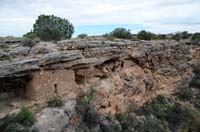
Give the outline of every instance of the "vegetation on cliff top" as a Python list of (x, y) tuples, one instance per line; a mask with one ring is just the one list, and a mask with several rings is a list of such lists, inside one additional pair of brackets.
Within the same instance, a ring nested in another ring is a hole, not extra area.
[[(74, 27), (72, 23), (71, 23), (66, 19), (52, 15), (40, 15), (33, 26), (33, 30), (25, 34), (24, 35), (22, 40), (25, 45), (28, 45), (33, 43), (38, 42), (41, 40), (46, 41), (50, 41), (52, 40), (57, 41), (71, 38), (74, 32)], [(184, 39), (191, 40), (192, 44), (200, 45), (200, 33), (195, 33), (193, 34), (186, 31), (173, 33), (167, 34), (156, 34), (149, 31), (143, 30), (140, 31), (136, 34), (132, 34), (130, 29), (126, 29), (122, 27), (115, 29), (109, 33), (107, 33), (103, 35), (102, 36), (108, 40), (114, 40), (114, 38), (127, 39), (134, 40), (132, 41), (139, 40), (161, 40), (170, 39), (178, 41)], [(87, 38), (89, 39), (88, 35), (84, 33), (77, 35), (77, 38)], [(12, 38), (11, 40), (15, 39), (12, 37), (6, 37), (8, 38)], [(5, 38), (0, 38), (0, 40), (5, 40)], [(19, 41), (22, 38), (18, 38)], [(10, 40), (8, 39), (6, 39), (6, 40)]]

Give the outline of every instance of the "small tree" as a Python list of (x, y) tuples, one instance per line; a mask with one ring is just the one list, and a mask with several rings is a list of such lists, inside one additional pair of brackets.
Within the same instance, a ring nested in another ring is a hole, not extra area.
[(158, 38), (158, 36), (156, 34), (143, 30), (139, 32), (138, 35), (138, 39), (145, 40), (159, 39)]
[(35, 32), (39, 38), (46, 41), (51, 40), (58, 40), (71, 38), (73, 33), (74, 33), (74, 28), (72, 24), (66, 19), (61, 18), (53, 15), (40, 15), (33, 26), (33, 32)]
[(187, 39), (192, 35), (190, 34), (186, 31), (182, 32), (177, 32), (172, 36), (172, 40), (173, 39), (178, 41), (182, 39)]
[(117, 28), (111, 32), (111, 35), (114, 37), (118, 38), (131, 39), (132, 35), (130, 31), (131, 30), (128, 30), (124, 28)]
[(83, 39), (87, 37), (88, 37), (88, 35), (84, 33), (82, 34), (80, 34), (76, 37), (79, 38)]

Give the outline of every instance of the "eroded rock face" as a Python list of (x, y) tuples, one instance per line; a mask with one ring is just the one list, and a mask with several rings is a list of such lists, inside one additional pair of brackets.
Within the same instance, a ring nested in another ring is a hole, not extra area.
[[(36, 122), (33, 126), (32, 129), (35, 129), (39, 131), (40, 132), (59, 132), (65, 128), (67, 127), (70, 122), (72, 118), (72, 116), (74, 116), (76, 112), (75, 109), (76, 104), (76, 100), (68, 100), (62, 108), (47, 108), (43, 109), (40, 113), (39, 112), (36, 116), (37, 121)], [(71, 132), (73, 130), (72, 128)]]
[(68, 116), (65, 113), (63, 109), (53, 108), (55, 109), (49, 108), (47, 108), (42, 111), (42, 112), (37, 115), (38, 116), (37, 119), (38, 120), (36, 124), (32, 127), (35, 129), (40, 131), (41, 132), (60, 132), (65, 125), (68, 124), (69, 120)]
[[(81, 96), (86, 91), (90, 89), (95, 89), (91, 96), (95, 96), (91, 100), (95, 107), (95, 109), (102, 113), (111, 113), (111, 114), (127, 112), (129, 108), (135, 105), (142, 105), (144, 102), (161, 94), (164, 95), (173, 94), (177, 87), (188, 85), (193, 75), (193, 66), (197, 64), (200, 57), (199, 48), (191, 45), (187, 45), (183, 43), (174, 41), (143, 41), (135, 42), (126, 40), (110, 41), (99, 41), (77, 40), (68, 40), (55, 43), (43, 42), (29, 47), (25, 47), (20, 44), (14, 44), (5, 50), (0, 50), (0, 78), (23, 77), (28, 75), (32, 76), (29, 81), (26, 89), (25, 90), (26, 96), (32, 99), (37, 100), (47, 99), (48, 97), (58, 95), (68, 98), (76, 98)], [(16, 49), (21, 52), (15, 52)]]

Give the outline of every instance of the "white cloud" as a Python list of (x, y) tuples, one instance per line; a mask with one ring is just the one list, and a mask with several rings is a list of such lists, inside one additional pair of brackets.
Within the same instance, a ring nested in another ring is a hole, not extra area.
[(34, 22), (38, 15), (43, 14), (52, 14), (66, 18), (70, 20), (75, 26), (86, 25), (105, 25), (112, 24), (116, 25), (125, 24), (140, 24), (146, 26), (148, 26), (150, 30), (161, 33), (164, 32), (172, 32), (180, 30), (187, 30), (192, 32), (196, 31), (200, 31), (200, 16), (199, 18), (200, 10), (199, 11), (200, 4), (200, 0), (135, 0), (73, 0), (0, 0), (0, 35), (21, 35), (26, 32), (30, 30)]

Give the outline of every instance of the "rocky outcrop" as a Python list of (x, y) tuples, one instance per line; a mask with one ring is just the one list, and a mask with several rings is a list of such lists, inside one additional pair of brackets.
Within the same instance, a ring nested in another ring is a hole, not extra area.
[(65, 128), (70, 122), (72, 120), (72, 116), (74, 116), (76, 112), (75, 110), (76, 102), (75, 100), (70, 100), (65, 103), (65, 105), (61, 108), (46, 108), (41, 111), (41, 112), (36, 115), (37, 122), (32, 126), (32, 129), (37, 130), (43, 132), (59, 132)]
[[(149, 65), (148, 67), (149, 69), (152, 63), (160, 63), (157, 61), (165, 61), (166, 59), (176, 60), (186, 61), (192, 59), (192, 47), (172, 41), (166, 41), (144, 42), (146, 41), (137, 42), (127, 41), (123, 40), (114, 42), (108, 41), (76, 41), (69, 40), (65, 41), (61, 41), (56, 44), (48, 42), (42, 42), (31, 47), (20, 44), (15, 44), (9, 45), (9, 47), (5, 49), (0, 49), (1, 53), (0, 64), (1, 64), (0, 71), (0, 77), (19, 76), (23, 75), (29, 71), (52, 68), (58, 68), (53, 66), (59, 63), (68, 63), (68, 65), (62, 65), (61, 68), (70, 68), (74, 69), (79, 68), (84, 68), (102, 64), (106, 61), (114, 59), (118, 59), (124, 57), (130, 57), (136, 60), (140, 60), (140, 63), (145, 63)], [(183, 68), (188, 66), (186, 65), (182, 66), (177, 64), (178, 68)], [(161, 68), (157, 66), (159, 65), (154, 65), (154, 68)], [(7, 57), (4, 56), (9, 56), (9, 60)]]
[[(105, 41), (73, 40), (68, 40), (55, 43), (47, 42), (43, 42), (30, 46), (23, 46), (22, 44), (18, 43), (11, 44), (0, 50), (0, 89), (4, 89), (5, 92), (8, 88), (8, 85), (3, 85), (6, 83), (14, 83), (10, 80), (17, 78), (24, 81), (22, 91), (24, 90), (26, 98), (27, 97), (34, 100), (40, 100), (49, 98), (51, 96), (59, 95), (68, 98), (75, 98), (83, 96), (85, 92), (89, 91), (91, 97), (95, 97), (90, 99), (96, 110), (102, 113), (109, 113), (113, 114), (117, 113), (126, 112), (129, 108), (137, 105), (141, 105), (148, 100), (162, 94), (173, 94), (177, 87), (188, 85), (193, 75), (193, 66), (197, 64), (200, 56), (200, 52), (199, 48), (191, 45), (187, 45), (181, 42), (171, 41), (131, 41), (127, 40)], [(14, 86), (22, 86), (21, 84), (14, 84)]]

